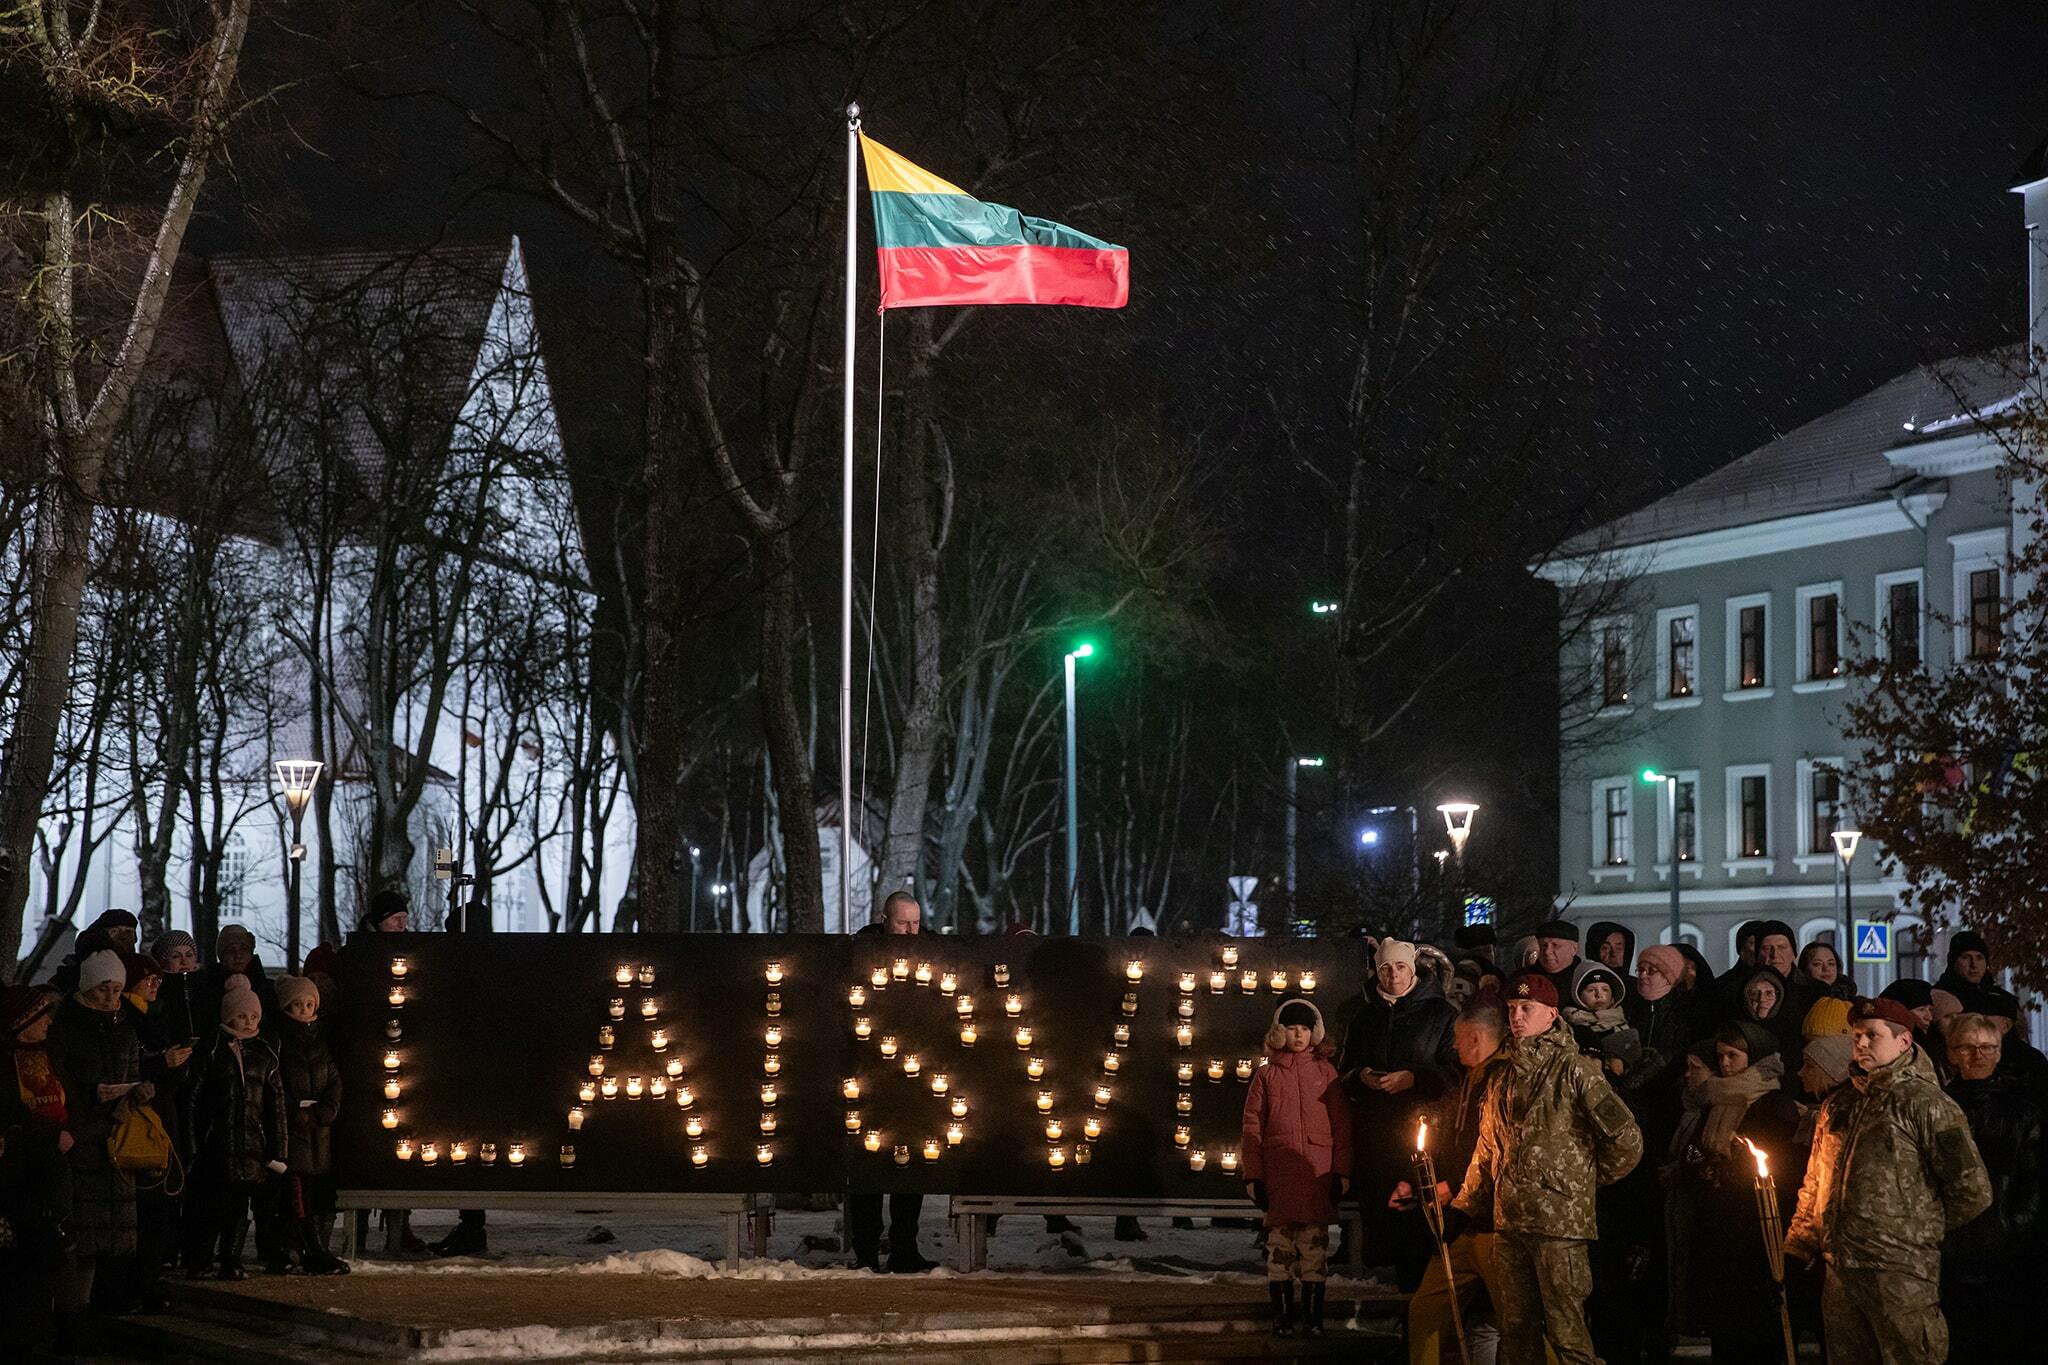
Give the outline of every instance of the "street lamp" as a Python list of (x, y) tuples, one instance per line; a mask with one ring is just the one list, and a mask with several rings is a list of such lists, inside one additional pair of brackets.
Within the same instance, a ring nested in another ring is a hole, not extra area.
[(287, 954), (292, 970), (297, 972), (300, 962), (301, 932), (301, 876), (306, 850), (301, 837), (304, 814), (314, 794), (324, 765), (320, 760), (276, 760), (274, 767), (291, 822), (291, 843), (288, 855), (288, 937)]
[(1076, 709), (1076, 660), (1093, 657), (1095, 648), (1092, 642), (1082, 641), (1064, 655), (1065, 717), (1066, 896), (1070, 937), (1080, 934), (1080, 912), (1078, 900), (1078, 819)]
[(1287, 912), (1290, 922), (1294, 919), (1297, 863), (1296, 848), (1297, 822), (1297, 772), (1303, 768), (1322, 768), (1326, 760), (1320, 756), (1296, 756), (1285, 765), (1286, 808), (1284, 814), (1285, 842), (1285, 885)]
[(1665, 775), (1652, 768), (1645, 768), (1641, 774), (1643, 782), (1662, 785), (1665, 807), (1665, 818), (1671, 839), (1670, 862), (1670, 944), (1675, 947), (1681, 943), (1680, 881), (1679, 834), (1676, 821), (1678, 780), (1675, 776)]
[(1475, 803), (1462, 801), (1440, 803), (1436, 808), (1444, 818), (1447, 834), (1454, 853), (1462, 866), (1463, 853), (1479, 806)]
[(1837, 829), (1830, 833), (1839, 859), (1843, 883), (1843, 931), (1837, 953), (1841, 968), (1854, 982), (1854, 927), (1851, 882), (1851, 866), (1854, 855), (1862, 837), (1862, 831), (1855, 829)]
[(1336, 614), (1340, 608), (1340, 603), (1334, 600), (1324, 599), (1311, 600), (1310, 607), (1312, 614), (1319, 616), (1327, 616)]

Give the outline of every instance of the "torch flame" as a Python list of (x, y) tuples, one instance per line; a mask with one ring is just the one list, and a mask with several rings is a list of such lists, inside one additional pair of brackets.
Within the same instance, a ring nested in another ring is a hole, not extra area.
[(1426, 1120), (1418, 1122), (1415, 1147), (1418, 1152), (1426, 1150), (1428, 1127)]
[(1747, 1138), (1741, 1139), (1749, 1149), (1756, 1163), (1758, 1179), (1764, 1179), (1769, 1177), (1768, 1158), (1766, 1153)]

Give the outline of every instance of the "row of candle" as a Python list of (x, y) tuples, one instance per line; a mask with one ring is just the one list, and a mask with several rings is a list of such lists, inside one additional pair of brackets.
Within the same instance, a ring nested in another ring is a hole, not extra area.
[[(417, 1157), (423, 1166), (433, 1167), (439, 1164), (442, 1154), (440, 1143), (431, 1140), (418, 1142), (409, 1137), (400, 1137), (395, 1144), (394, 1151), (397, 1160), (408, 1162)], [(529, 1159), (524, 1142), (514, 1142), (507, 1145), (506, 1163), (513, 1168), (523, 1168)], [(449, 1144), (447, 1154), (450, 1164), (463, 1165), (468, 1161), (470, 1150), (467, 1141), (457, 1140)], [(482, 1165), (495, 1165), (498, 1154), (497, 1144), (484, 1141), (476, 1150)], [(698, 1143), (691, 1147), (690, 1160), (693, 1167), (701, 1169), (709, 1164), (709, 1151), (706, 1145)], [(559, 1146), (558, 1159), (563, 1169), (574, 1168), (577, 1157), (574, 1144), (564, 1143)], [(773, 1163), (773, 1143), (759, 1143), (756, 1148), (756, 1162), (763, 1167)]]
[[(869, 971), (868, 980), (870, 987), (877, 991), (886, 990), (892, 982), (898, 984), (913, 980), (917, 985), (928, 987), (936, 984), (941, 994), (953, 996), (959, 988), (960, 978), (955, 971), (937, 971), (929, 961), (919, 961), (913, 966), (909, 958), (898, 958), (887, 964), (878, 964)], [(991, 970), (991, 978), (997, 986), (1007, 986), (1012, 978), (1008, 964), (995, 964)], [(771, 973), (779, 971), (779, 964), (771, 963), (769, 969)], [(863, 988), (857, 985), (851, 989), (864, 997)], [(862, 1001), (854, 1000), (856, 1008)], [(779, 978), (771, 976), (771, 982)]]

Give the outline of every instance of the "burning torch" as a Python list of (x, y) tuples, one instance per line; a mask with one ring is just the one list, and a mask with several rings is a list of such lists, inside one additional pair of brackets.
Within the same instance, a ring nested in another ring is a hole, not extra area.
[(1743, 1141), (1755, 1160), (1754, 1191), (1761, 1231), (1770, 1271), (1776, 1287), (1784, 1356), (1787, 1365), (1796, 1365), (1796, 1345), (1790, 1321), (1785, 1279), (1782, 1228), (1777, 1191), (1769, 1172), (1767, 1153), (1745, 1137)]
[(1427, 1143), (1428, 1127), (1425, 1119), (1418, 1122), (1415, 1149), (1411, 1159), (1426, 1221), (1438, 1244), (1460, 1361), (1465, 1365), (1471, 1365), (1463, 1327), (1455, 1274), (1449, 1245), (1444, 1235), (1442, 1210), (1438, 1197), (1438, 1178)]

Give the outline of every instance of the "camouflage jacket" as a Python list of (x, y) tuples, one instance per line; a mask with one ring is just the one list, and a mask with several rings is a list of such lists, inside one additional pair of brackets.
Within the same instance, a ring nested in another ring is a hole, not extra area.
[(1497, 1230), (1590, 1240), (1596, 1238), (1595, 1190), (1626, 1175), (1642, 1156), (1642, 1134), (1626, 1106), (1609, 1086), (1597, 1062), (1578, 1054), (1571, 1031), (1560, 1019), (1548, 1031), (1527, 1039), (1511, 1039), (1501, 1053), (1503, 1061), (1482, 1103), (1478, 1139), (1454, 1205), (1476, 1217), (1490, 1209)]
[(1961, 1109), (1916, 1065), (1917, 1046), (1893, 1062), (1836, 1089), (1823, 1104), (1816, 1121), (1814, 1141), (1795, 1212), (1785, 1240), (1786, 1252), (1810, 1259), (1820, 1255), (1843, 1268), (1897, 1271), (1931, 1282), (1938, 1278), (1942, 1237), (1980, 1214), (1992, 1202), (1989, 1178)]

